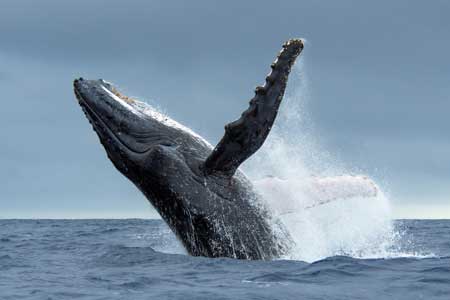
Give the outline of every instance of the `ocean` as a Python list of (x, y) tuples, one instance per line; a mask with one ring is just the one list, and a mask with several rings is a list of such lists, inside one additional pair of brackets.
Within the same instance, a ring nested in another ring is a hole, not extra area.
[(450, 299), (450, 220), (395, 220), (393, 226), (399, 237), (391, 251), (384, 257), (365, 258), (357, 255), (337, 252), (333, 255), (309, 262), (293, 259), (283, 259), (271, 261), (247, 261), (224, 258), (216, 259), (188, 256), (162, 220), (125, 219), (121, 220), (0, 220), (0, 299), (204, 299), (426, 299)]

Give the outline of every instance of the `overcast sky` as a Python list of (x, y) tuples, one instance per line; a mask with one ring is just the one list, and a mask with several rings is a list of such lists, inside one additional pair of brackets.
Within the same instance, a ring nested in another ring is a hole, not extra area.
[(308, 101), (305, 106), (319, 145), (345, 165), (362, 170), (380, 182), (389, 192), (396, 217), (450, 217), (450, 2), (446, 1), (236, 1), (188, 1), (152, 0), (112, 1), (88, 0), (66, 1), (2, 0), (0, 4), (0, 84), (1, 92), (0, 129), (0, 217), (147, 217), (155, 215), (149, 204), (135, 187), (113, 168), (73, 96), (72, 81), (74, 77), (103, 78), (117, 84), (126, 94), (147, 100), (180, 122), (191, 127), (215, 145), (223, 133), (223, 125), (238, 117), (247, 106), (255, 86), (262, 83), (271, 62), (285, 40), (292, 37), (303, 37), (307, 42), (299, 67), (308, 81)]

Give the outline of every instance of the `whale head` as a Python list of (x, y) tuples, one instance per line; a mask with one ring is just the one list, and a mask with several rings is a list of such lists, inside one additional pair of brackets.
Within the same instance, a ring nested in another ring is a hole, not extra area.
[(187, 128), (165, 116), (147, 104), (128, 97), (120, 93), (112, 84), (101, 79), (97, 80), (87, 80), (81, 78), (74, 80), (74, 91), (79, 103), (93, 127), (113, 164), (125, 175), (133, 181), (137, 177), (142, 176), (148, 166), (145, 162), (157, 151), (167, 151), (171, 149), (182, 154), (194, 146), (204, 150), (196, 155), (209, 151), (211, 147), (207, 142)]

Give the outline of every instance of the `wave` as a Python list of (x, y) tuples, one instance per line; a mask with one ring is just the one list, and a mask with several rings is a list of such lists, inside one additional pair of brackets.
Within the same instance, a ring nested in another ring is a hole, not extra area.
[(115, 267), (113, 266), (120, 267), (127, 266), (142, 265), (150, 263), (158, 259), (158, 253), (150, 247), (129, 247), (121, 245), (116, 245), (114, 246), (110, 246), (108, 250), (95, 259), (95, 263), (102, 266)]

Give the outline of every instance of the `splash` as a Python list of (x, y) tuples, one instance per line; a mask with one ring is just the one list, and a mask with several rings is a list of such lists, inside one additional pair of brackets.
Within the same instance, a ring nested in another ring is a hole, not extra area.
[[(310, 94), (308, 80), (304, 71), (305, 67), (302, 60), (295, 67), (291, 76), (290, 88), (287, 92), (276, 122), (265, 144), (257, 154), (252, 157), (247, 165), (246, 172), (255, 182), (256, 187), (278, 219), (286, 226), (293, 239), (294, 245), (291, 252), (287, 258), (310, 262), (337, 255), (344, 255), (360, 258), (379, 258), (401, 256), (395, 249), (399, 234), (393, 226), (388, 198), (378, 186), (376, 193), (364, 192), (364, 189), (368, 190), (370, 184), (365, 185), (364, 177), (341, 176), (352, 173), (319, 146), (311, 120), (305, 111)], [(320, 177), (331, 178), (339, 178), (330, 190), (337, 195), (332, 201), (325, 201), (319, 205), (310, 205), (318, 202), (313, 198), (315, 194), (323, 193), (323, 185), (311, 184), (311, 181), (327, 180)], [(269, 180), (271, 185), (278, 185), (278, 191), (274, 193), (267, 193), (267, 184), (257, 184)], [(363, 192), (349, 192), (338, 189), (349, 189), (349, 185), (363, 187)], [(373, 182), (369, 178), (366, 182)]]

